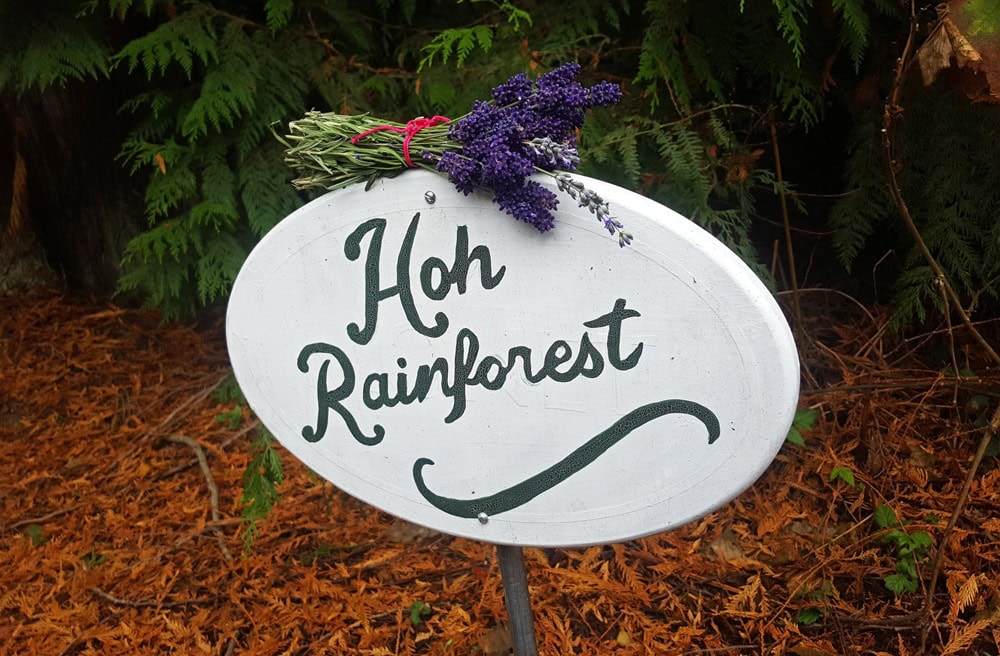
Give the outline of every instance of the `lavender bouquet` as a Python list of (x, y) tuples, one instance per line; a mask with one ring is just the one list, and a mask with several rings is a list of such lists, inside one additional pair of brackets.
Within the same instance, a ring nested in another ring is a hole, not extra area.
[(298, 188), (319, 187), (334, 189), (391, 175), (407, 168), (423, 168), (447, 175), (457, 189), (467, 195), (477, 188), (493, 192), (493, 200), (503, 211), (543, 232), (553, 228), (558, 196), (529, 177), (536, 172), (554, 177), (558, 189), (594, 214), (612, 236), (617, 234), (620, 247), (631, 243), (632, 236), (610, 212), (607, 202), (565, 172), (575, 170), (580, 161), (577, 152), (576, 132), (583, 124), (587, 108), (613, 105), (621, 99), (619, 86), (605, 81), (588, 88), (578, 83), (579, 65), (569, 62), (531, 82), (522, 72), (492, 90), (492, 101), (476, 101), (471, 112), (453, 121), (441, 116), (415, 119), (404, 125), (364, 115), (355, 116), (309, 111), (303, 119), (289, 123), (289, 134), (282, 140), (287, 149), (285, 160), (298, 176), (292, 183)]

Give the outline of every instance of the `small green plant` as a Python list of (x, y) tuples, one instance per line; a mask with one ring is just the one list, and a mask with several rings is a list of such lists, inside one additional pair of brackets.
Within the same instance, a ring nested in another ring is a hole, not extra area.
[(832, 469), (829, 478), (830, 482), (841, 481), (852, 489), (859, 491), (864, 490), (864, 484), (856, 481), (852, 470), (848, 467), (840, 466)]
[(37, 547), (43, 545), (48, 541), (48, 537), (43, 534), (41, 526), (37, 524), (31, 524), (26, 527), (25, 533), (31, 541), (33, 546)]
[(335, 550), (329, 544), (321, 543), (313, 547), (300, 552), (298, 558), (301, 564), (307, 567), (320, 563), (327, 559)]
[(234, 401), (245, 403), (245, 398), (234, 374), (231, 373), (213, 392), (213, 400), (217, 403), (226, 403)]
[(807, 446), (801, 431), (808, 431), (812, 430), (819, 415), (819, 411), (814, 409), (800, 409), (794, 414), (792, 425), (786, 437), (787, 442), (800, 446)]
[(242, 409), (243, 409), (241, 404), (238, 403), (230, 410), (216, 415), (215, 420), (219, 423), (227, 423), (229, 428), (232, 429), (238, 428), (241, 424), (243, 419)]
[(259, 531), (259, 523), (270, 515), (278, 501), (277, 487), (284, 479), (282, 461), (279, 453), (274, 447), (276, 440), (266, 429), (262, 429), (251, 446), (253, 456), (243, 475), (244, 491), (240, 502), (244, 506), (241, 521), (243, 531), (244, 553), (249, 553)]
[(897, 596), (907, 593), (915, 593), (919, 587), (919, 579), (916, 563), (926, 557), (929, 549), (932, 545), (932, 541), (927, 531), (906, 532), (891, 507), (881, 504), (876, 509), (873, 515), (873, 519), (880, 529), (893, 529), (881, 538), (880, 542), (894, 546), (896, 559), (895, 573), (884, 578), (885, 587)]
[(92, 569), (97, 567), (106, 562), (107, 556), (96, 551), (96, 547), (92, 547), (90, 551), (81, 557), (81, 561), (87, 569)]
[(413, 602), (409, 609), (409, 619), (412, 625), (415, 627), (419, 626), (424, 620), (430, 617), (433, 611), (432, 607), (424, 601), (418, 601)]
[(795, 598), (800, 598), (814, 603), (801, 608), (796, 616), (796, 622), (801, 625), (812, 625), (827, 615), (828, 602), (836, 596), (836, 590), (831, 581), (823, 581), (818, 587), (801, 589), (795, 594)]

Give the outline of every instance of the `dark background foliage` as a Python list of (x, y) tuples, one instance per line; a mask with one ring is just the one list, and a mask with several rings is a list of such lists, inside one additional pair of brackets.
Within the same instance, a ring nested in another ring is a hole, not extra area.
[[(51, 3), (0, 3), (0, 204), (8, 244), (32, 232), (67, 285), (140, 300), (176, 318), (223, 300), (246, 254), (260, 236), (307, 198), (291, 189), (280, 146), (271, 133), (310, 109), (373, 114), (400, 121), (419, 115), (461, 115), (508, 75), (525, 70), (535, 76), (569, 59), (583, 64), (586, 79), (620, 82), (626, 99), (614, 109), (593, 112), (581, 136), (584, 172), (638, 190), (678, 210), (726, 241), (768, 281), (784, 287), (794, 282), (785, 251), (787, 222), (799, 284), (841, 287), (867, 301), (894, 302), (900, 322), (919, 322), (942, 304), (931, 274), (914, 250), (887, 192), (880, 128), (886, 95), (909, 24), (909, 8), (891, 0), (648, 0), (538, 2), (427, 0), (215, 0), (63, 0)], [(992, 313), (1000, 256), (996, 105), (977, 104), (947, 79), (926, 87), (911, 70), (904, 91), (905, 118), (898, 133), (902, 189), (926, 239), (966, 301)], [(919, 39), (930, 36), (940, 17), (931, 6), (918, 7)]]

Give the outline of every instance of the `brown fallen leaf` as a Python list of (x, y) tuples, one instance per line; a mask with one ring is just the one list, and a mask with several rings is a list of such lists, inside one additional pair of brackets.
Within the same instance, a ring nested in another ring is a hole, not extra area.
[(939, 6), (938, 11), (939, 20), (916, 54), (918, 63), (925, 86), (933, 83), (943, 74), (947, 74), (948, 83), (957, 90), (962, 92), (975, 102), (1000, 103), (1000, 25), (993, 14), (980, 3), (966, 0), (952, 0)]
[(397, 519), (383, 532), (383, 537), (388, 541), (403, 544), (409, 544), (423, 541), (429, 538), (438, 536), (439, 533), (431, 529), (411, 523), (401, 519)]
[(513, 641), (509, 626), (505, 623), (501, 623), (481, 637), (478, 641), (478, 645), (482, 651), (484, 656), (505, 656), (510, 652), (513, 647)]
[(744, 552), (739, 543), (737, 535), (728, 527), (723, 531), (718, 538), (710, 542), (708, 546), (710, 550), (719, 560), (724, 561), (740, 560), (745, 558)]

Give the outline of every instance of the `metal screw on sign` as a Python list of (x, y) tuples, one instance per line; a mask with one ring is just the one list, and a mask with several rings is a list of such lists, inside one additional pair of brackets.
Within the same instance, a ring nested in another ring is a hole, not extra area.
[(538, 656), (523, 554), (523, 550), (519, 547), (504, 545), (498, 545), (497, 549), (505, 596), (505, 603), (510, 621), (512, 638), (515, 656)]

